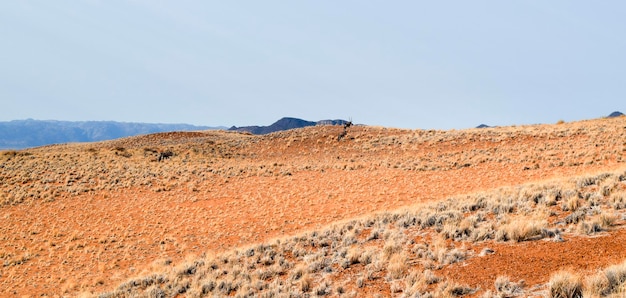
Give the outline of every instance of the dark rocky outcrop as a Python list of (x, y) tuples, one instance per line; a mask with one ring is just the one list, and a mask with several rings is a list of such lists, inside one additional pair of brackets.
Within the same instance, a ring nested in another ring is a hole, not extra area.
[(344, 120), (323, 120), (315, 122), (303, 120), (297, 118), (285, 117), (280, 119), (274, 123), (268, 126), (250, 126), (240, 127), (232, 126), (229, 130), (235, 131), (246, 132), (257, 135), (261, 134), (265, 134), (292, 129), (305, 127), (319, 125), (343, 125), (348, 122)]

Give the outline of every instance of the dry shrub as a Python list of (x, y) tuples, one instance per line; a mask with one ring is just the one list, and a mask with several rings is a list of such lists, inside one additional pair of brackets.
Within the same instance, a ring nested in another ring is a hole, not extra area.
[(611, 266), (598, 273), (587, 278), (585, 284), (585, 294), (589, 296), (605, 296), (622, 294), (621, 298), (626, 292), (626, 261), (620, 264)]
[(611, 194), (609, 198), (609, 204), (616, 210), (626, 209), (626, 193), (623, 191), (619, 191)]
[(603, 227), (608, 228), (614, 225), (617, 220), (618, 220), (618, 216), (611, 214), (612, 215), (605, 214), (601, 214), (599, 220)]
[(299, 289), (303, 292), (308, 292), (311, 290), (313, 283), (313, 278), (308, 274), (306, 274), (300, 279), (299, 284)]
[(332, 290), (332, 285), (330, 281), (324, 280), (315, 288), (313, 292), (318, 296), (323, 296), (331, 294)]
[(586, 216), (586, 211), (584, 210), (578, 210), (573, 212), (564, 219), (566, 224), (576, 224), (582, 221)]
[(590, 235), (601, 232), (604, 230), (601, 224), (596, 220), (592, 220), (594, 221), (588, 221), (590, 222), (584, 221), (579, 223), (577, 228), (579, 232), (583, 234)]
[(582, 282), (579, 276), (566, 271), (559, 271), (551, 276), (548, 286), (548, 297), (553, 298), (583, 298), (583, 291)]
[(346, 254), (346, 259), (344, 263), (343, 264), (344, 269), (349, 267), (351, 265), (360, 263), (360, 259), (363, 254), (363, 250), (356, 248), (350, 248)]
[(603, 197), (607, 197), (611, 195), (616, 189), (617, 186), (619, 182), (619, 178), (614, 176), (610, 179), (608, 179), (602, 183), (599, 190), (599, 194), (603, 196)]
[(472, 242), (477, 242), (492, 239), (495, 237), (494, 227), (494, 223), (487, 223), (489, 224), (473, 229), (471, 234), (468, 239)]
[(360, 288), (364, 287), (365, 279), (363, 276), (361, 276), (357, 278), (356, 282), (356, 286), (359, 288)]
[(626, 262), (618, 265), (613, 265), (603, 271), (609, 283), (609, 289), (614, 293), (621, 289), (622, 290), (624, 289), (624, 285), (626, 282)]
[(383, 258), (384, 260), (388, 260), (394, 255), (399, 253), (403, 250), (403, 246), (400, 240), (398, 239), (394, 239), (394, 240), (387, 242), (383, 248)]
[(425, 290), (427, 286), (424, 275), (420, 270), (414, 269), (410, 269), (405, 278), (404, 279), (405, 287), (403, 290), (404, 294), (408, 297), (412, 297)]
[(584, 286), (584, 297), (597, 297), (606, 296), (601, 293), (607, 293), (610, 291), (607, 291), (609, 285), (608, 280), (605, 275), (601, 271), (597, 274), (589, 276), (585, 279)]
[(390, 257), (387, 267), (388, 275), (391, 279), (399, 279), (405, 276), (408, 269), (407, 259), (408, 259), (405, 253), (394, 254), (394, 255)]
[(565, 211), (575, 211), (582, 205), (577, 197), (571, 197), (562, 203), (562, 210)]
[(581, 177), (576, 180), (576, 184), (577, 188), (582, 188), (593, 185), (597, 182), (596, 181), (593, 177)]
[(368, 265), (370, 264), (378, 261), (378, 257), (377, 250), (374, 248), (369, 248), (362, 252), (359, 258), (359, 263), (363, 264), (364, 265)]
[(517, 242), (534, 239), (535, 238), (540, 239), (542, 236), (542, 230), (546, 228), (548, 224), (544, 221), (541, 221), (525, 219), (518, 219), (502, 226), (500, 228), (496, 233), (496, 240), (501, 241), (507, 241), (511, 240)]
[(440, 264), (444, 265), (448, 265), (456, 263), (465, 260), (467, 256), (467, 250), (463, 249), (454, 248), (450, 250), (444, 249), (439, 250), (437, 254), (437, 260)]
[(433, 271), (426, 269), (423, 274), (423, 279), (426, 284), (430, 285), (435, 284), (441, 281), (441, 277), (436, 276)]
[(496, 291), (498, 297), (513, 297), (524, 294), (523, 287), (524, 289), (524, 279), (518, 282), (514, 282), (510, 281), (509, 277), (505, 276), (499, 276), (496, 280), (494, 284)]
[(604, 231), (607, 231), (610, 227), (614, 225), (618, 218), (614, 215), (601, 214), (601, 215), (594, 218), (590, 221), (583, 221), (579, 223), (578, 227), (578, 231), (586, 235), (590, 235)]
[(590, 177), (591, 176), (578, 178), (576, 182), (576, 186), (579, 188), (582, 188), (593, 185), (597, 185), (603, 181), (607, 178), (611, 176), (612, 175), (607, 173), (603, 173), (596, 176)]
[(456, 297), (468, 295), (474, 293), (476, 290), (465, 285), (460, 285), (453, 282), (446, 282), (441, 284), (438, 288), (434, 294), (435, 297)]
[(148, 289), (147, 292), (148, 292), (148, 296), (152, 298), (163, 298), (167, 297), (165, 291), (161, 289), (157, 286), (153, 286), (153, 287)]
[(290, 279), (293, 281), (297, 281), (301, 279), (307, 272), (307, 266), (303, 264), (300, 264), (291, 270)]
[(446, 239), (462, 240), (472, 235), (477, 222), (476, 218), (469, 217), (459, 221), (450, 221), (445, 224), (441, 233)]

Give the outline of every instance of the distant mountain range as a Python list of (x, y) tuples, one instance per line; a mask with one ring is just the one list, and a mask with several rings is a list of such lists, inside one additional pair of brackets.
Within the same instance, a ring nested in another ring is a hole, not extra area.
[(76, 142), (93, 142), (120, 138), (130, 136), (160, 132), (173, 131), (192, 131), (214, 129), (225, 129), (225, 127), (217, 127), (197, 126), (185, 124), (164, 124), (132, 123), (108, 121), (92, 121), (80, 122), (45, 120), (17, 120), (5, 122), (0, 122), (0, 149), (20, 149), (40, 146), (52, 144)]
[[(193, 131), (217, 129), (226, 130), (226, 127), (219, 127), (197, 126), (186, 124), (166, 124), (134, 123), (107, 121), (89, 121), (81, 122), (27, 119), (4, 122), (0, 122), (0, 150), (7, 149), (20, 149), (53, 144), (77, 142), (92, 142), (108, 140), (131, 136), (161, 132), (176, 131)], [(253, 134), (266, 134), (279, 131), (318, 125), (344, 125), (347, 120), (331, 120), (309, 121), (296, 118), (285, 117), (268, 126), (259, 126), (231, 127), (227, 130), (247, 132)], [(608, 118), (624, 116), (621, 112), (616, 111), (607, 116)], [(481, 123), (478, 128), (491, 127)]]
[[(80, 142), (94, 142), (108, 140), (137, 135), (173, 131), (193, 131), (217, 129), (227, 130), (227, 127), (219, 127), (197, 126), (186, 124), (165, 124), (133, 123), (109, 121), (89, 121), (81, 122), (27, 119), (4, 122), (0, 122), (0, 150), (9, 149), (21, 149), (54, 144)], [(324, 120), (315, 122), (286, 117), (281, 119), (269, 126), (260, 126), (232, 127), (228, 130), (261, 134), (265, 134), (278, 131), (317, 125), (343, 125), (346, 120)]]
[(232, 126), (229, 130), (233, 131), (248, 132), (254, 134), (266, 134), (274, 132), (297, 128), (319, 125), (342, 125), (348, 121), (344, 120), (323, 120), (315, 122), (311, 121), (308, 121), (296, 118), (285, 117), (268, 126), (252, 126), (240, 127)]

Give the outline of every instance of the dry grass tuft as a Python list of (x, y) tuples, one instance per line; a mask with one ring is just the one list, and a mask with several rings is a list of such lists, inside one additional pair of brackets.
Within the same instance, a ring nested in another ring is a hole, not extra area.
[(582, 282), (579, 276), (565, 271), (560, 271), (551, 275), (550, 281), (548, 285), (548, 297), (553, 298), (583, 298), (583, 287)]
[(598, 273), (587, 278), (585, 284), (585, 294), (588, 296), (605, 296), (616, 295), (618, 296), (626, 294), (626, 261), (620, 264), (611, 266)]
[(563, 203), (562, 208), (563, 211), (575, 211), (582, 205), (577, 197), (570, 197), (568, 200)]
[(496, 240), (501, 241), (512, 241), (519, 242), (529, 240), (533, 240), (541, 239), (543, 236), (542, 230), (543, 231), (547, 228), (547, 224), (545, 221), (541, 221), (524, 219), (518, 219), (502, 226), (496, 233)]
[(510, 281), (509, 277), (505, 276), (499, 276), (496, 280), (494, 284), (496, 292), (496, 297), (514, 297), (523, 295), (524, 293), (525, 282), (522, 280), (518, 282), (514, 282)]
[(399, 279), (405, 277), (409, 268), (407, 263), (408, 259), (407, 255), (403, 253), (398, 253), (390, 257), (387, 267), (388, 276), (392, 279)]

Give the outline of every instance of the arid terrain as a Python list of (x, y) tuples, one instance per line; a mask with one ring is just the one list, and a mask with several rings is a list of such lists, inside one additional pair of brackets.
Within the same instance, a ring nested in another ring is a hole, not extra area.
[(342, 126), (316, 126), (258, 136), (236, 132), (214, 131), (161, 133), (103, 142), (57, 145), (0, 153), (0, 297), (45, 296), (155, 297), (242, 296), (453, 297), (574, 297), (578, 292), (590, 297), (624, 297), (626, 289), (626, 116), (566, 123), (459, 130), (407, 130), (367, 126), (351, 126), (341, 141)]

